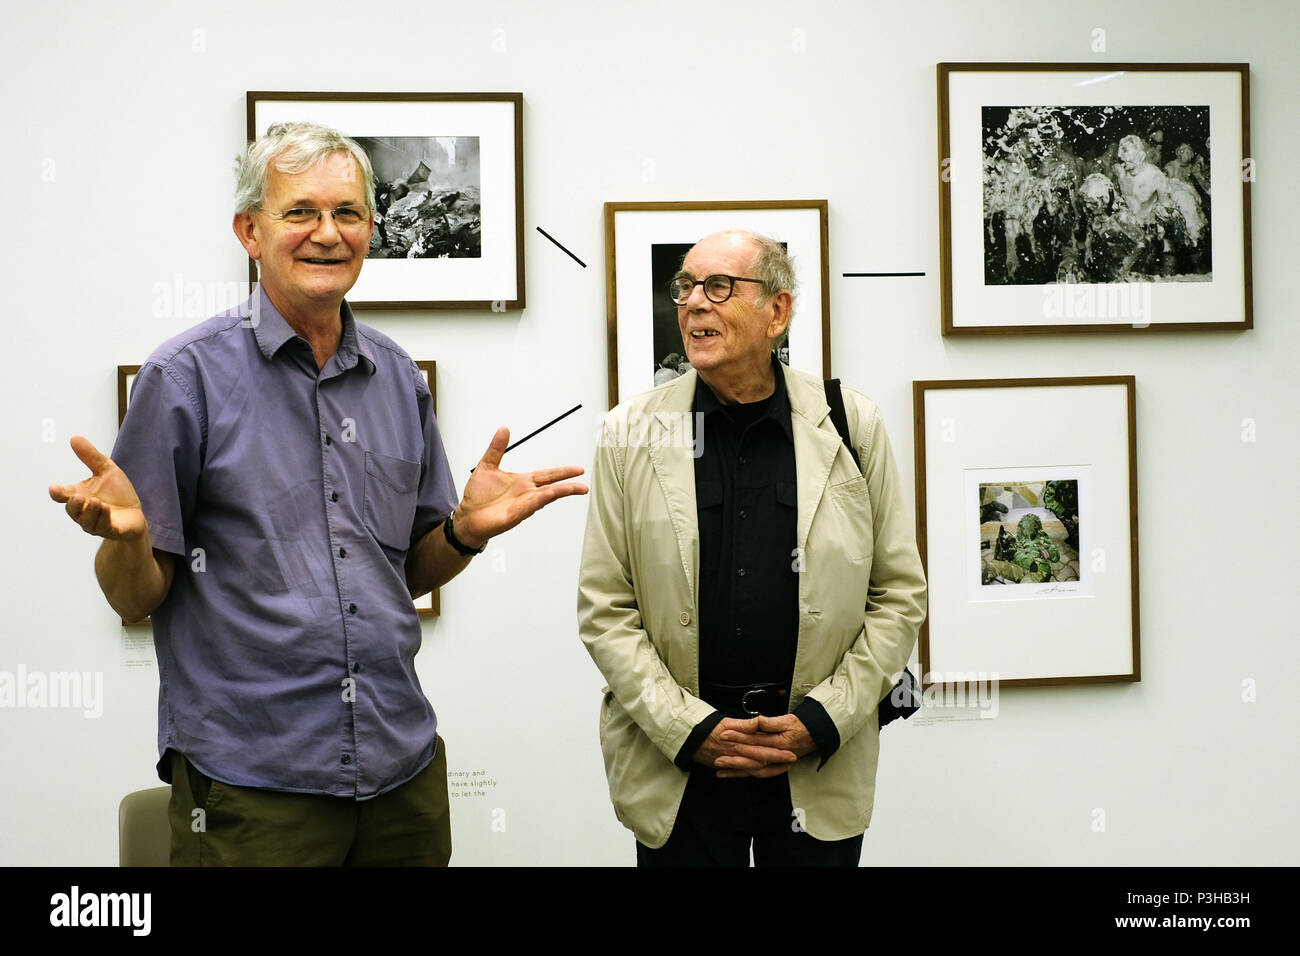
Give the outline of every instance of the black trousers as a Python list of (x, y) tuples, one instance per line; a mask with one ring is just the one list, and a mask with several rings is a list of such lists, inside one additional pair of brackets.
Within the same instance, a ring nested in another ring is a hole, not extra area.
[(803, 831), (801, 815), (792, 807), (787, 773), (764, 779), (750, 777), (718, 778), (714, 769), (695, 764), (691, 771), (683, 801), (668, 841), (660, 849), (652, 849), (637, 841), (637, 866), (749, 866), (751, 845), (756, 866), (857, 866), (860, 862), (863, 835), (839, 841), (819, 841)]

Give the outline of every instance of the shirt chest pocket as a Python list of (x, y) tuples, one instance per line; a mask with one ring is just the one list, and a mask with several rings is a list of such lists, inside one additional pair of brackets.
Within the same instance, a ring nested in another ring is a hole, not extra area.
[(363, 514), (365, 525), (379, 543), (393, 550), (404, 551), (409, 549), (417, 502), (421, 463), (366, 451)]

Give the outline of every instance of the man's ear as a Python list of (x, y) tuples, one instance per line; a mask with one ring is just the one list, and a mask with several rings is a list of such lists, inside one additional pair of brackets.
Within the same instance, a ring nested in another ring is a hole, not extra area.
[(785, 332), (791, 320), (793, 296), (788, 290), (781, 290), (772, 296), (768, 304), (774, 308), (773, 316), (767, 329), (767, 338), (774, 341), (780, 338)]
[(251, 213), (241, 212), (234, 215), (232, 223), (233, 231), (251, 259), (257, 260), (261, 258), (260, 243), (256, 224)]

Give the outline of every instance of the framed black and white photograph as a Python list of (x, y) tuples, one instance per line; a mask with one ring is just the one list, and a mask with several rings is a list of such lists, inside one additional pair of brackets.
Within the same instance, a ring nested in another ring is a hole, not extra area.
[(688, 371), (677, 313), (667, 287), (691, 247), (706, 236), (729, 229), (743, 229), (770, 237), (783, 245), (793, 261), (796, 281), (793, 315), (786, 338), (777, 345), (778, 357), (787, 364), (826, 379), (830, 376), (830, 351), (827, 236), (828, 203), (824, 200), (799, 201), (649, 202), (605, 202), (609, 392), (610, 406)]
[(1249, 149), (1249, 69), (1247, 64), (1042, 64), (940, 63), (938, 69), (943, 334), (1236, 329), (1252, 328), (1249, 187), (1255, 173)]
[[(131, 389), (141, 365), (118, 365), (117, 370), (118, 419), (119, 428), (124, 420), (130, 398)], [(420, 618), (440, 616), (439, 590), (435, 589), (413, 601)], [(423, 372), (433, 398), (433, 405), (435, 416), (437, 404), (436, 373), (436, 362), (432, 360), (416, 360), (416, 364)], [(142, 625), (151, 624), (150, 619), (134, 623)]]
[(1133, 376), (1094, 377), (913, 382), (918, 544), (929, 584), (929, 613), (919, 638), (923, 684), (956, 684), (994, 679), (1002, 686), (1138, 681), (1139, 639), (1135, 385)]
[[(366, 93), (248, 92), (247, 97), (247, 134), (250, 142), (278, 121), (307, 120), (326, 124), (356, 140), (368, 154), (375, 176), (375, 225), (366, 262), (348, 300), (353, 306), (376, 309), (515, 309), (524, 308), (522, 93)], [(250, 281), (256, 281), (256, 264), (250, 260)]]

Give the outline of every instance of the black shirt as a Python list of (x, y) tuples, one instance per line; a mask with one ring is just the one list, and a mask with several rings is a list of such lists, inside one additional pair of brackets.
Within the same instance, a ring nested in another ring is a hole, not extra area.
[[(694, 465), (700, 548), (698, 615), (701, 683), (740, 686), (769, 683), (790, 687), (798, 642), (797, 482), (790, 407), (781, 364), (772, 356), (776, 388), (770, 397), (754, 403), (723, 405), (702, 379), (697, 379), (694, 404), (701, 453)], [(807, 699), (795, 711), (816, 741), (824, 762), (839, 744), (838, 731), (818, 701)], [(717, 713), (696, 726), (677, 757), (678, 766), (687, 769), (696, 750), (721, 719), (734, 714)], [(710, 697), (702, 686), (703, 699)]]
[(700, 679), (733, 686), (767, 683), (790, 684), (797, 645), (798, 609), (798, 574), (795, 568), (797, 505), (795, 462), (789, 404), (781, 371), (776, 370), (776, 390), (768, 399), (746, 404), (723, 405), (701, 378), (697, 382), (694, 411), (702, 416), (701, 454), (694, 464), (700, 547), (699, 585)]

